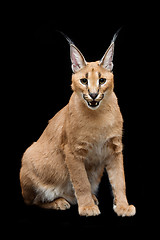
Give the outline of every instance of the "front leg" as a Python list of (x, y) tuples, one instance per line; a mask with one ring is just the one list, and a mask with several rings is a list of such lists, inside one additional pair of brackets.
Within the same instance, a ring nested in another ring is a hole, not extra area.
[(135, 207), (133, 205), (129, 205), (126, 196), (125, 176), (124, 174), (123, 159), (121, 142), (120, 144), (115, 138), (111, 145), (112, 147), (112, 155), (110, 159), (108, 159), (106, 169), (108, 174), (109, 180), (111, 184), (114, 198), (114, 202), (113, 207), (114, 211), (116, 212), (118, 216), (131, 216), (135, 215), (136, 211)]
[(73, 185), (75, 192), (76, 198), (77, 198), (79, 214), (82, 216), (92, 216), (99, 215), (100, 213), (98, 206), (94, 203), (94, 200), (91, 193), (91, 188), (86, 171), (83, 158), (79, 156), (74, 156), (71, 152), (67, 146), (65, 149), (66, 151), (65, 156), (66, 154), (66, 159), (65, 159), (69, 172), (71, 181)]

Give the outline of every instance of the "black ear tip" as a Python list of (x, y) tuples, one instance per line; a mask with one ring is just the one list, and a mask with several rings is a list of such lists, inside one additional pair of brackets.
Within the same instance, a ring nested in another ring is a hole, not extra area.
[(70, 45), (73, 44), (71, 45), (75, 45), (71, 39), (64, 33), (61, 31), (57, 30), (57, 32), (59, 32), (67, 41)]
[(122, 28), (121, 26), (114, 35), (112, 40), (111, 43), (114, 43), (119, 33)]

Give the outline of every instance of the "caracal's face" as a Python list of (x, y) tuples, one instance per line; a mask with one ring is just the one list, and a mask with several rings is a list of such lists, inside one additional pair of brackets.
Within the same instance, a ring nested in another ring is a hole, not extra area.
[(95, 110), (100, 107), (101, 104), (104, 100), (113, 90), (113, 72), (112, 74), (113, 65), (114, 43), (118, 33), (118, 31), (114, 36), (109, 47), (100, 61), (92, 62), (87, 62), (84, 57), (82, 53), (80, 51), (69, 38), (65, 36), (70, 45), (70, 56), (72, 65), (71, 65), (73, 73), (72, 78), (72, 89), (77, 93), (81, 100), (85, 103), (87, 107), (93, 110)]
[(72, 88), (79, 96), (89, 109), (95, 110), (100, 107), (102, 101), (112, 92), (113, 88), (113, 74), (112, 72), (107, 70), (99, 65), (99, 61), (95, 62), (86, 63), (86, 66), (76, 73), (72, 75)]

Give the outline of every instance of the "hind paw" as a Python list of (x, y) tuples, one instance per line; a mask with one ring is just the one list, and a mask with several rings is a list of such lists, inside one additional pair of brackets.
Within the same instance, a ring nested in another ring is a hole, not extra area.
[(57, 210), (65, 210), (70, 208), (70, 204), (63, 198), (57, 198), (59, 199), (55, 199), (53, 202), (53, 208)]
[(37, 205), (43, 208), (48, 209), (63, 210), (69, 209), (70, 208), (70, 204), (63, 198), (59, 198), (55, 199), (55, 200), (51, 202), (47, 202), (41, 203), (43, 202), (36, 203)]

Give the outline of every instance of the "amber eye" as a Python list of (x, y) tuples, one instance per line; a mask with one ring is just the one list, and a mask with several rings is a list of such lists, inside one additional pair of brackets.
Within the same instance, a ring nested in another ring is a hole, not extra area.
[(88, 79), (87, 78), (83, 78), (79, 80), (81, 81), (80, 82), (84, 85), (88, 85)]
[(99, 81), (100, 86), (101, 85), (105, 83), (106, 81), (106, 79), (104, 78), (100, 78)]

